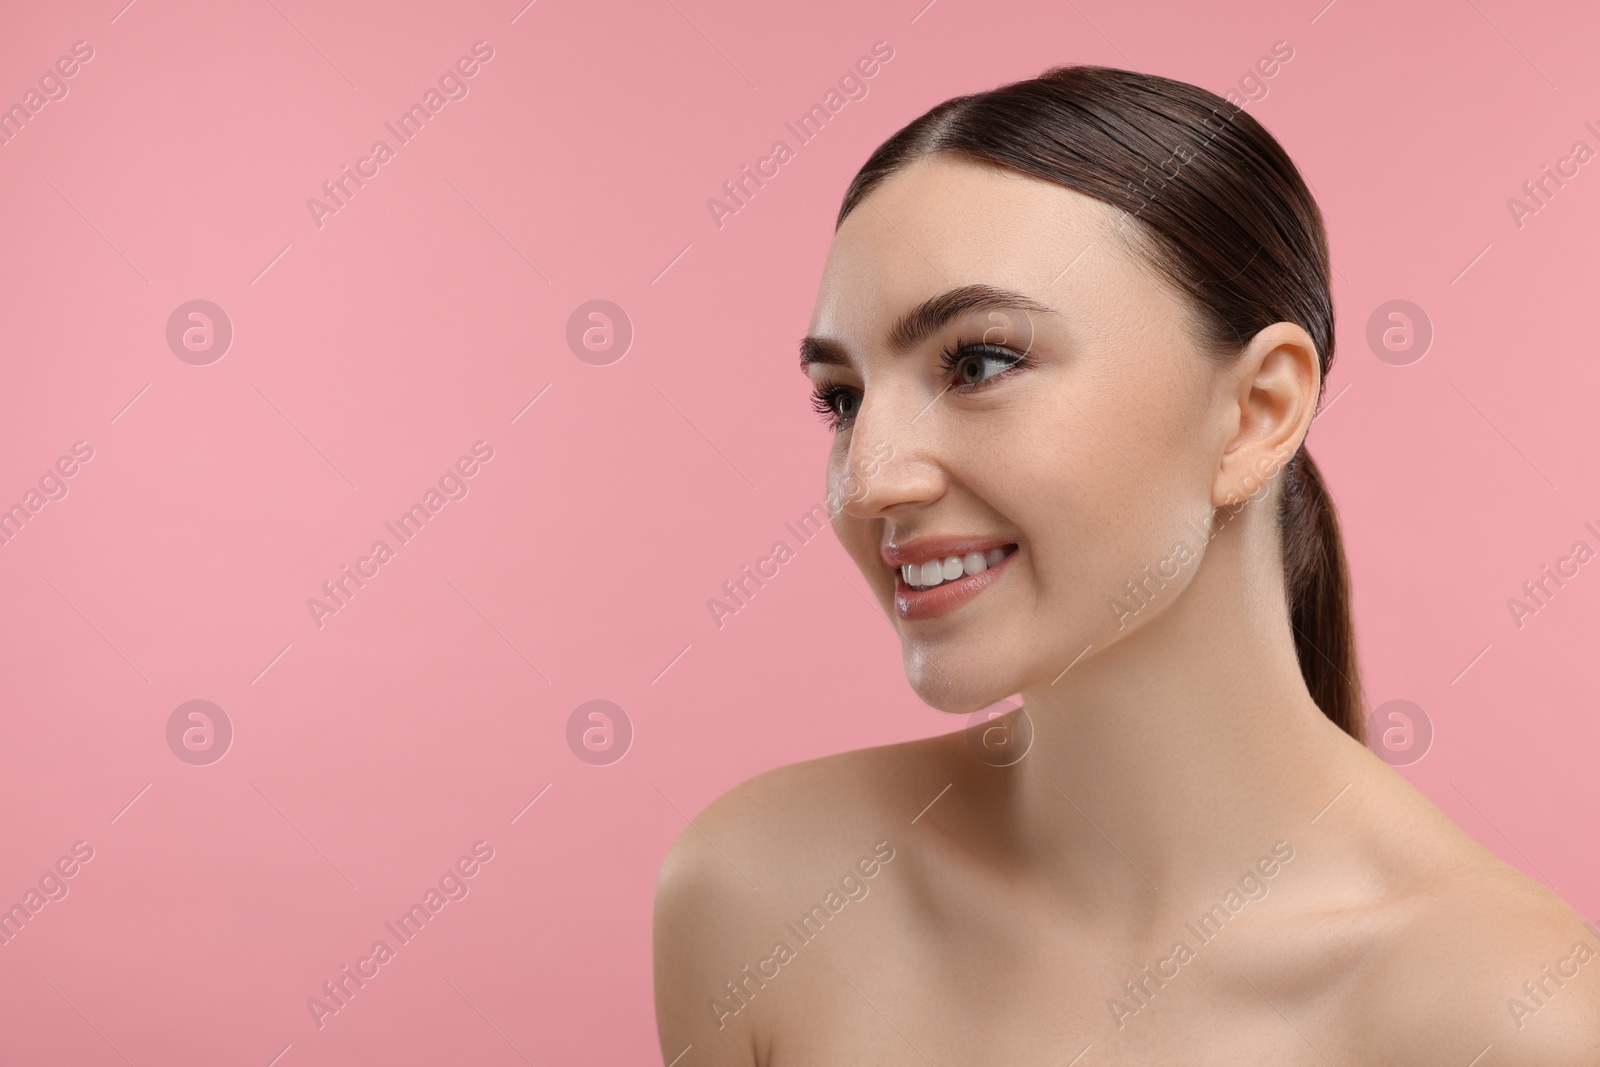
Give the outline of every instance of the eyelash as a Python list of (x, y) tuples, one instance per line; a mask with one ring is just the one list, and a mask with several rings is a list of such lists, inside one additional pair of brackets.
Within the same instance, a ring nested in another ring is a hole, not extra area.
[[(1011, 365), (982, 381), (955, 388), (971, 390), (982, 388), (1019, 370), (1032, 365), (1034, 361), (1028, 357), (1004, 348), (984, 343), (974, 343), (958, 340), (953, 347), (941, 350), (940, 366), (946, 374), (952, 374), (962, 361), (973, 356), (984, 356), (998, 360), (1009, 360)], [(814, 390), (811, 399), (812, 406), (822, 420), (837, 433), (849, 420), (837, 413), (836, 404), (840, 396), (853, 392), (852, 388), (836, 385), (825, 385)]]

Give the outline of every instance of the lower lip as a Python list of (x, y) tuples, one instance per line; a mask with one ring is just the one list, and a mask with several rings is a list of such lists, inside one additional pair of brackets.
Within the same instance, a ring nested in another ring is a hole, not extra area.
[(993, 584), (1007, 568), (1019, 551), (1014, 546), (1007, 556), (998, 563), (977, 574), (942, 583), (930, 589), (918, 591), (906, 583), (902, 574), (896, 570), (895, 606), (898, 617), (907, 620), (919, 620), (940, 617), (953, 612)]

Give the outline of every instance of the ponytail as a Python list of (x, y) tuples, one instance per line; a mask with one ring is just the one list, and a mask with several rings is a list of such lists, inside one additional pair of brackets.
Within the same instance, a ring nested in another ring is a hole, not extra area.
[(1365, 743), (1364, 720), (1350, 606), (1350, 580), (1336, 512), (1321, 475), (1309, 452), (1302, 446), (1286, 466), (1278, 513), (1290, 620), (1301, 673), (1313, 699), (1330, 720), (1357, 740)]

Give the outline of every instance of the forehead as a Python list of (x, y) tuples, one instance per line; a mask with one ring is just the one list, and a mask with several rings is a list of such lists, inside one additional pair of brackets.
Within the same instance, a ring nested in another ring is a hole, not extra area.
[[(937, 155), (911, 164), (882, 181), (844, 220), (830, 246), (809, 331), (814, 336), (861, 342), (884, 330), (888, 317), (938, 292), (967, 284), (985, 284), (1015, 290), (1057, 307), (1084, 300), (1120, 283), (1120, 272), (1133, 270), (1115, 224), (1121, 213), (1102, 202), (1055, 183), (1001, 168)], [(1094, 269), (1066, 272), (1080, 258)]]

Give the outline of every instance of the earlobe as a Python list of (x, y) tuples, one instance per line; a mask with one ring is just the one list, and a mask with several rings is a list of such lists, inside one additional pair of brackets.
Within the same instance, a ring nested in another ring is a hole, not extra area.
[(1224, 449), (1212, 491), (1213, 506), (1234, 506), (1259, 497), (1298, 449), (1310, 426), (1320, 385), (1321, 367), (1314, 343), (1302, 326), (1282, 321), (1258, 331), (1230, 369), (1237, 385), (1232, 401), (1236, 406), (1235, 433)]

